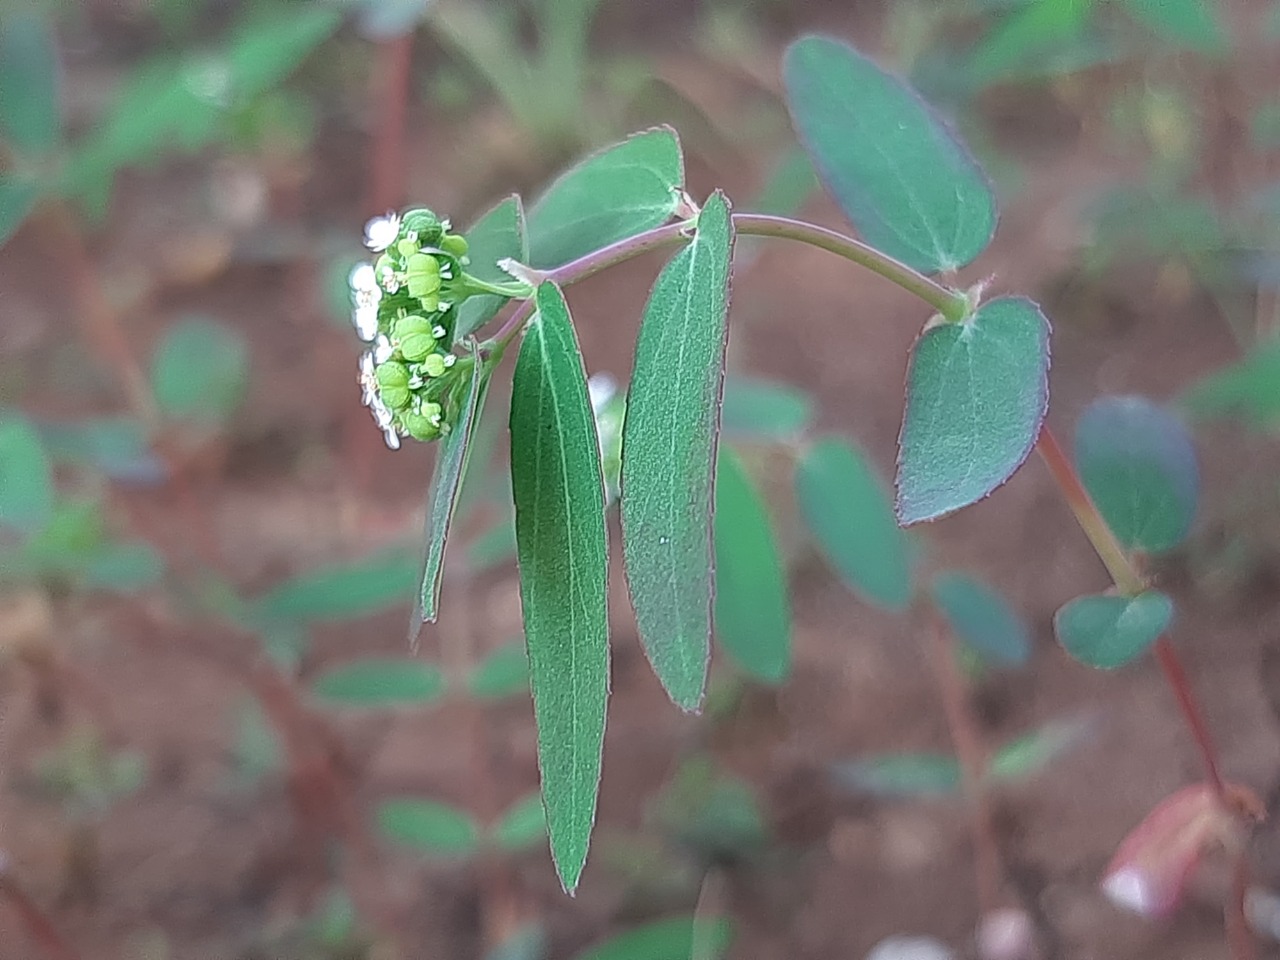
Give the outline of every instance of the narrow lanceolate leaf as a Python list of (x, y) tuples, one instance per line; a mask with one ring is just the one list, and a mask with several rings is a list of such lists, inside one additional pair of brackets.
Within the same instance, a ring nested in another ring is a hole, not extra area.
[(961, 781), (961, 771), (958, 761), (953, 757), (938, 754), (904, 753), (869, 757), (833, 763), (830, 767), (830, 775), (836, 784), (847, 789), (886, 797), (912, 797), (946, 795), (958, 791)]
[(997, 218), (995, 199), (984, 173), (957, 138), (908, 85), (850, 47), (829, 37), (807, 36), (792, 43), (784, 58), (784, 85), (791, 118), (824, 183), (859, 232), (871, 245), (919, 270), (930, 272), (953, 269), (968, 263), (984, 250), (993, 235)]
[(789, 385), (752, 377), (730, 375), (725, 380), (721, 418), (722, 430), (727, 434), (750, 439), (783, 441), (793, 439), (805, 430), (812, 416), (812, 400), (806, 393)]
[(732, 931), (727, 920), (689, 917), (676, 917), (652, 922), (613, 937), (578, 954), (574, 960), (688, 960), (696, 956), (697, 960), (719, 958), (729, 947)]
[[(1255, 347), (1249, 355), (1199, 381), (1188, 390), (1183, 400), (1191, 416), (1204, 418), (1238, 416), (1255, 428), (1266, 429), (1280, 425), (1280, 339), (1271, 339)], [(1280, 202), (1280, 190), (1276, 198)]]
[(178, 419), (215, 425), (225, 422), (244, 398), (248, 383), (250, 356), (247, 344), (240, 332), (212, 320), (196, 317), (183, 320), (169, 330), (156, 352), (152, 365), (152, 387), (157, 405), (165, 415)]
[(61, 113), (58, 101), (57, 66), (52, 30), (48, 19), (33, 12), (9, 12), (0, 24), (0, 137), (21, 153), (45, 154), (57, 144), (61, 126)]
[(712, 518), (714, 477), (726, 341), (733, 231), (728, 201), (717, 191), (699, 214), (694, 239), (663, 269), (651, 293), (639, 331), (623, 435), (620, 508), (626, 575), (642, 643), (654, 670), (673, 701), (686, 710), (696, 710), (702, 701), (707, 669), (714, 583)]
[(37, 431), (25, 418), (14, 415), (0, 415), (0, 529), (8, 528), (31, 533), (43, 528), (53, 516), (52, 469)]
[(797, 503), (806, 526), (830, 564), (848, 586), (867, 601), (892, 611), (901, 611), (909, 604), (913, 589), (907, 541), (895, 519), (888, 490), (862, 453), (841, 440), (830, 438), (816, 443), (801, 459), (795, 477)]
[(306, 622), (339, 621), (365, 616), (391, 607), (404, 601), (416, 583), (417, 566), (409, 556), (398, 553), (384, 553), (348, 564), (333, 565), (304, 573), (277, 586), (258, 600), (254, 608), (256, 617), (267, 620), (294, 620)]
[(683, 161), (677, 137), (671, 128), (662, 127), (634, 135), (621, 143), (586, 158), (557, 179), (535, 203), (529, 214), (528, 228), (530, 253), (534, 267), (553, 267), (614, 242), (667, 222), (676, 209), (683, 180)]
[(391, 841), (429, 855), (448, 857), (464, 857), (476, 851), (479, 840), (479, 829), (469, 814), (452, 806), (435, 801), (413, 798), (397, 798), (385, 802), (378, 808), (377, 819), (381, 833)]
[(490, 841), (500, 850), (511, 852), (521, 850), (539, 843), (546, 837), (546, 819), (541, 797), (535, 792), (513, 803), (490, 828)]
[(488, 385), (488, 374), (475, 342), (470, 340), (467, 348), (473, 363), (472, 375), (461, 400), (459, 413), (449, 434), (439, 441), (436, 462), (427, 497), (425, 537), (426, 547), (418, 595), (410, 625), (410, 636), (415, 639), (423, 622), (435, 622), (438, 612), (446, 543), (451, 523), (459, 498), (467, 466), (474, 428), (479, 418)]
[(522, 343), (514, 375), (511, 409), (511, 464), (522, 603), (531, 684), (538, 731), (538, 749), (551, 849), (562, 884), (569, 893), (575, 889), (585, 861), (594, 819), (600, 774), (608, 685), (607, 539), (603, 482), (598, 439), (579, 347), (561, 290), (548, 281), (537, 292), (538, 313)]
[(791, 654), (791, 617), (785, 575), (766, 507), (741, 461), (730, 448), (721, 447), (716, 478), (714, 526), (715, 566), (715, 633), (722, 646), (750, 676), (768, 683), (779, 683), (789, 675)]
[(942, 573), (934, 579), (931, 592), (933, 600), (947, 620), (951, 629), (964, 644), (989, 662), (1014, 666), (1025, 664), (1030, 656), (1030, 633), (1024, 621), (1009, 606), (1002, 596), (990, 587), (966, 575), (958, 573)]
[(356, 707), (388, 707), (429, 704), (439, 699), (445, 692), (446, 684), (443, 672), (435, 665), (418, 660), (404, 659), (368, 658), (325, 672), (313, 682), (313, 691), (321, 699), (337, 705)]
[[(524, 210), (519, 196), (514, 195), (506, 198), (482, 216), (465, 234), (469, 247), (468, 256), (471, 262), (467, 269), (470, 274), (482, 280), (494, 282), (510, 281), (510, 276), (497, 265), (499, 261), (510, 258), (522, 263), (528, 260), (528, 246), (526, 238)], [(477, 330), (491, 319), (506, 301), (498, 296), (478, 296), (470, 298), (459, 306), (455, 329), (455, 338), (460, 340)]]
[(1169, 626), (1173, 615), (1173, 605), (1169, 596), (1157, 591), (1147, 591), (1134, 597), (1107, 595), (1093, 595), (1080, 597), (1066, 604), (1055, 613), (1054, 625), (1058, 640), (1072, 657), (1088, 665), (1104, 669), (1114, 669), (1132, 661), (1148, 649)]
[(937, 323), (926, 329), (913, 348), (908, 379), (905, 415), (899, 442), (897, 485), (897, 513), (904, 524), (936, 519), (980, 500), (1006, 481), (1026, 459), (1036, 442), (1048, 405), (1049, 323), (1033, 302), (1022, 298), (1003, 298), (987, 302), (963, 323)]
[(1190, 530), (1198, 502), (1199, 474), (1194, 446), (1186, 428), (1174, 413), (1140, 396), (1110, 396), (1095, 400), (1080, 418), (1075, 437), (1074, 458), (1082, 480), (1093, 501), (1120, 542), (1128, 548), (1148, 552), (1166, 551), (1180, 543)]

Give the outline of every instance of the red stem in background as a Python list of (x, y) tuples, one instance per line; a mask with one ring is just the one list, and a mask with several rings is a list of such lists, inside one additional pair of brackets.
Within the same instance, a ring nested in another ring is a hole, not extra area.
[(51, 960), (80, 960), (80, 956), (63, 937), (47, 914), (32, 900), (6, 869), (0, 866), (0, 896), (7, 900), (19, 915), (31, 938)]
[(405, 160), (405, 130), (412, 57), (413, 31), (409, 29), (404, 34), (378, 44), (377, 62), (382, 69), (376, 72), (373, 92), (378, 118), (378, 124), (371, 163), (372, 180), (369, 210), (371, 217), (399, 207), (403, 197)]

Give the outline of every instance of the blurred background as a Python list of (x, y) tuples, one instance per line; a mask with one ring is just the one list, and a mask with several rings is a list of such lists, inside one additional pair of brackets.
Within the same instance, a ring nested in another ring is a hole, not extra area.
[[(926, 934), (971, 957), (980, 913), (969, 818), (939, 687), (918, 618), (887, 612), (851, 591), (818, 555), (798, 519), (789, 473), (797, 449), (821, 433), (856, 441), (887, 482), (892, 470), (907, 349), (926, 317), (909, 297), (821, 251), (743, 243), (734, 281), (728, 422), (766, 499), (791, 580), (793, 662), (782, 684), (765, 684), (717, 651), (706, 711), (687, 717), (668, 703), (640, 652), (619, 571), (614, 580), (613, 688), (597, 834), (577, 898), (561, 893), (542, 836), (532, 715), (524, 674), (500, 376), (483, 423), (451, 545), (440, 623), (424, 628), (416, 660), (406, 644), (433, 449), (416, 443), (392, 453), (360, 404), (347, 279), (368, 217), (414, 202), (464, 226), (513, 190), (530, 198), (574, 157), (660, 122), (679, 130), (694, 196), (723, 186), (740, 210), (795, 214), (846, 230), (797, 148), (780, 95), (778, 60), (789, 39), (815, 29), (848, 40), (914, 81), (963, 134), (996, 183), (1004, 211), (994, 247), (958, 280), (1035, 297), (1055, 324), (1050, 421), (1063, 437), (1095, 395), (1134, 392), (1170, 405), (1194, 427), (1205, 491), (1192, 537), (1152, 566), (1180, 606), (1175, 634), (1232, 778), (1280, 799), (1280, 455), (1280, 4), (1272, 0), (371, 0), (327, 3), (296, 0), (6, 0), (0, 7), (0, 477), (0, 957), (111, 960), (414, 958), (680, 960), (862, 957), (886, 936)], [(1153, 662), (1103, 674), (1072, 663), (1052, 641), (1051, 614), (1067, 598), (1106, 587), (1104, 573), (1036, 460), (989, 500), (913, 535), (930, 570), (962, 570), (1016, 647), (1016, 657), (961, 656), (966, 708), (995, 765), (989, 794), (1007, 904), (1027, 913), (1042, 958), (1222, 956), (1223, 877), (1208, 869), (1177, 916), (1158, 926), (1119, 912), (1096, 888), (1116, 844), (1164, 795), (1200, 776), (1197, 757)], [(661, 260), (641, 259), (575, 287), (570, 295), (589, 369), (626, 380), (638, 313)], [(1277, 955), (1280, 842), (1266, 826), (1254, 836), (1255, 920), (1268, 955)]]

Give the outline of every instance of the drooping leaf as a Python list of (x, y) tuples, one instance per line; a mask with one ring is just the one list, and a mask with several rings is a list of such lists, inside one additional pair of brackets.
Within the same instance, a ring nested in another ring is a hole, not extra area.
[(1087, 665), (1104, 669), (1113, 669), (1129, 663), (1148, 649), (1168, 627), (1173, 617), (1173, 603), (1168, 596), (1158, 591), (1149, 590), (1134, 597), (1110, 595), (1092, 595), (1080, 597), (1064, 605), (1055, 613), (1054, 626), (1058, 640), (1071, 656)]
[(1052, 762), (1082, 741), (1092, 725), (1088, 720), (1075, 719), (1051, 722), (1006, 744), (997, 751), (991, 760), (988, 775), (994, 780), (1007, 782), (1024, 780), (1047, 768)]
[(83, 571), (83, 582), (86, 587), (106, 590), (122, 593), (129, 593), (144, 589), (157, 583), (164, 574), (164, 560), (155, 549), (144, 541), (107, 544), (89, 560)]
[(40, 188), (36, 183), (5, 174), (0, 176), (0, 245), (4, 244), (16, 231), (34, 208), (40, 194)]
[(803, 433), (812, 418), (812, 400), (808, 394), (788, 385), (741, 375), (730, 375), (725, 379), (720, 428), (728, 435), (758, 440), (787, 441)]
[(529, 247), (533, 266), (543, 268), (554, 267), (606, 245), (666, 222), (675, 213), (683, 180), (683, 162), (677, 137), (672, 129), (664, 127), (640, 133), (583, 160), (552, 183), (530, 210), (528, 220)]
[(385, 801), (378, 807), (377, 819), (381, 834), (393, 842), (432, 856), (449, 857), (467, 857), (478, 848), (479, 830), (469, 814), (452, 806), (431, 800), (404, 797)]
[(30, 533), (44, 528), (53, 516), (53, 492), (51, 467), (37, 431), (23, 416), (0, 413), (0, 528), (7, 527)]
[(426, 546), (418, 594), (410, 624), (410, 635), (414, 642), (423, 623), (435, 622), (438, 614), (446, 545), (450, 527), (459, 499), (468, 462), (473, 431), (483, 406), (488, 384), (488, 371), (474, 340), (468, 340), (467, 350), (473, 363), (471, 378), (459, 405), (459, 412), (451, 430), (437, 445), (437, 457), (427, 495), (425, 538)]
[(151, 379), (155, 400), (162, 413), (174, 418), (217, 426), (227, 420), (243, 399), (248, 384), (249, 354), (245, 341), (239, 333), (211, 320), (191, 318), (179, 323), (169, 330), (153, 358)]
[(312, 683), (312, 690), (320, 699), (338, 705), (357, 707), (391, 707), (407, 705), (424, 705), (437, 701), (446, 691), (445, 676), (438, 666), (419, 660), (396, 658), (365, 658), (323, 673)]
[(384, 610), (407, 601), (417, 584), (418, 564), (408, 556), (400, 553), (382, 553), (353, 563), (333, 565), (304, 573), (272, 589), (256, 602), (255, 609), (259, 616), (267, 620), (338, 621), (357, 618)]
[(58, 69), (52, 31), (48, 19), (33, 11), (8, 11), (0, 22), (0, 137), (20, 153), (46, 154), (56, 145), (60, 135), (61, 117), (58, 95)]
[(41, 424), (39, 429), (49, 455), (54, 460), (98, 470), (112, 479), (143, 484), (158, 483), (164, 479), (167, 469), (163, 461), (151, 451), (144, 423), (132, 417), (96, 417), (69, 422)]
[(953, 757), (939, 754), (903, 753), (872, 757), (836, 763), (830, 765), (830, 774), (835, 783), (848, 789), (885, 797), (913, 797), (946, 795), (956, 792), (960, 787), (961, 773), (958, 761)]
[(986, 248), (994, 232), (997, 217), (995, 199), (985, 176), (964, 146), (906, 83), (850, 47), (829, 37), (806, 36), (792, 43), (785, 56), (783, 72), (788, 108), (799, 135), (829, 191), (867, 242), (920, 271), (931, 272), (954, 269), (969, 263)]
[(535, 792), (513, 803), (492, 827), (491, 832), (492, 843), (499, 849), (506, 851), (518, 851), (539, 844), (546, 836), (546, 819), (542, 799), (539, 793)]
[(926, 329), (913, 348), (908, 379), (905, 415), (899, 442), (897, 485), (897, 514), (903, 524), (935, 519), (980, 500), (1004, 483), (1026, 459), (1036, 442), (1048, 403), (1049, 324), (1037, 306), (1024, 298), (1002, 298), (987, 302), (963, 323), (938, 323)]
[(767, 509), (742, 463), (732, 449), (720, 447), (716, 477), (714, 527), (715, 575), (715, 632), (720, 643), (740, 667), (755, 679), (768, 683), (780, 683), (789, 675), (791, 656), (791, 618), (786, 579)]
[(1030, 657), (1031, 647), (1030, 633), (1026, 624), (997, 591), (969, 576), (959, 573), (943, 573), (934, 578), (931, 591), (934, 602), (946, 618), (951, 629), (964, 644), (990, 662), (1015, 666), (1025, 664)]
[[(479, 218), (465, 234), (469, 247), (468, 256), (471, 262), (467, 269), (470, 274), (482, 280), (493, 282), (507, 282), (511, 278), (497, 265), (499, 261), (510, 258), (524, 264), (529, 258), (524, 211), (520, 197), (512, 194)], [(498, 296), (477, 296), (467, 300), (459, 306), (455, 327), (455, 338), (460, 340), (468, 336), (492, 319), (506, 301)]]
[(1075, 463), (1086, 489), (1119, 541), (1127, 548), (1153, 553), (1170, 549), (1180, 543), (1189, 532), (1196, 511), (1199, 489), (1199, 472), (1194, 447), (1186, 428), (1172, 412), (1139, 396), (1107, 396), (1093, 402), (1078, 421), (1074, 450)]
[(1229, 40), (1221, 18), (1218, 3), (1206, 0), (1124, 0), (1124, 6), (1133, 17), (1151, 28), (1159, 38), (1201, 53), (1213, 55), (1225, 52), (1229, 47)]
[(663, 269), (652, 290), (639, 331), (623, 436), (620, 507), (626, 575), (642, 643), (650, 662), (671, 699), (685, 710), (697, 710), (703, 696), (708, 662), (714, 584), (712, 512), (714, 475), (726, 339), (733, 232), (729, 204), (720, 192), (710, 197), (699, 216), (694, 239)]
[(594, 818), (600, 771), (609, 677), (607, 590), (607, 537), (600, 452), (581, 354), (562, 292), (549, 281), (537, 290), (537, 315), (525, 335), (515, 368), (511, 409), (511, 461), (522, 606), (538, 737), (538, 750), (552, 854), (563, 885), (572, 893), (585, 863)]
[(904, 610), (911, 600), (912, 575), (906, 538), (896, 522), (888, 491), (862, 453), (840, 439), (829, 438), (816, 443), (800, 460), (795, 477), (797, 503), (806, 527), (843, 582), (867, 601), (892, 611)]
[(468, 689), (473, 696), (484, 699), (499, 699), (529, 693), (529, 674), (528, 657), (523, 643), (517, 642), (498, 647), (475, 667), (468, 679)]
[(1184, 398), (1185, 405), (1191, 414), (1197, 417), (1239, 416), (1258, 429), (1270, 428), (1280, 424), (1280, 338), (1259, 345), (1245, 358), (1204, 378), (1189, 389)]
[(720, 957), (727, 950), (731, 939), (731, 928), (727, 920), (703, 920), (690, 917), (679, 917), (652, 922), (615, 936), (578, 954), (574, 960), (689, 960), (696, 940), (702, 950), (698, 960)]

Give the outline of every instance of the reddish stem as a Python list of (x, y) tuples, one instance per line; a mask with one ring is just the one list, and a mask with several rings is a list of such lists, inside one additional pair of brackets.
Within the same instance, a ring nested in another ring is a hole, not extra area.
[(375, 79), (374, 98), (378, 108), (378, 125), (372, 159), (372, 182), (369, 213), (375, 216), (400, 205), (404, 189), (405, 131), (412, 56), (413, 30), (380, 44), (377, 61), (382, 67)]
[(0, 893), (13, 907), (20, 917), (30, 936), (51, 960), (79, 960), (79, 955), (64, 938), (51, 919), (34, 901), (8, 872), (0, 867)]

